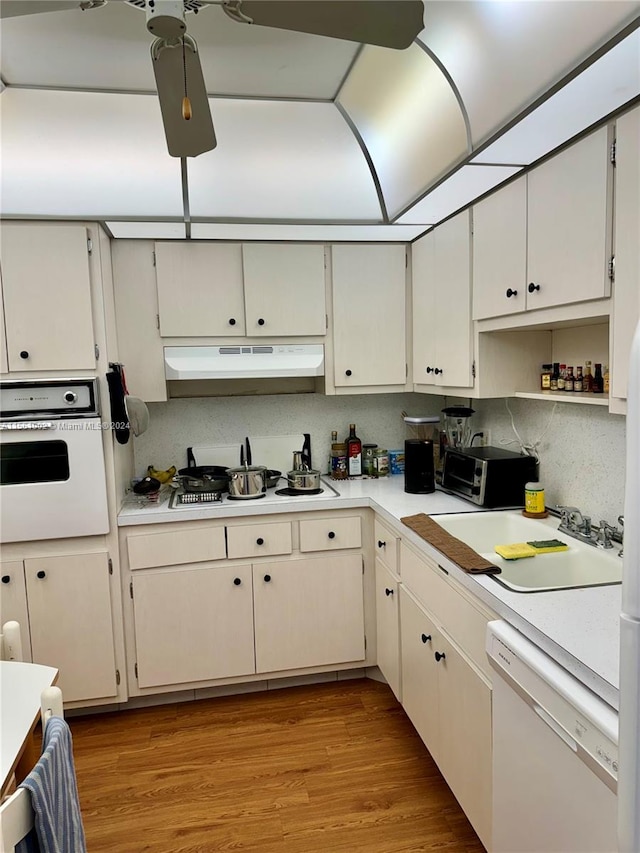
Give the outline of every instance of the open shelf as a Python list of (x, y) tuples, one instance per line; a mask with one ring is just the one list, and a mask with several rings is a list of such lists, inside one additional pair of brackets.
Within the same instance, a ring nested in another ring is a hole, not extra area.
[(609, 406), (609, 395), (589, 392), (578, 392), (546, 391), (539, 390), (530, 392), (526, 391), (516, 391), (514, 396), (518, 398), (533, 399), (541, 399), (555, 402), (572, 403), (587, 405), (605, 406)]

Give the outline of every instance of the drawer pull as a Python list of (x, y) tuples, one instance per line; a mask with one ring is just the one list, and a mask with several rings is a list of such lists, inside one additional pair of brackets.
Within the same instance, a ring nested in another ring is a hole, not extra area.
[(439, 564), (438, 565), (438, 569), (442, 571), (444, 574), (448, 575), (449, 573), (449, 571), (445, 568)]
[(441, 660), (445, 659), (446, 656), (444, 652), (440, 653), (441, 652), (436, 651), (434, 656), (436, 661), (438, 662)]
[(422, 632), (421, 638), (422, 642), (426, 644), (426, 643), (431, 641), (431, 635), (427, 635), (423, 633)]
[(3, 575), (1, 581), (2, 579), (2, 583), (6, 584), (10, 583), (11, 580), (11, 576), (9, 575)]
[(40, 579), (44, 579), (46, 577), (46, 573), (44, 570), (40, 570), (36, 573), (36, 577)]
[(378, 548), (382, 548), (386, 546), (386, 542), (381, 540), (378, 540), (377, 544), (378, 546)]
[(506, 297), (509, 298), (517, 295), (517, 290), (514, 290), (510, 288), (508, 288), (506, 292)]
[(540, 291), (540, 285), (532, 282), (528, 284), (528, 293), (532, 293), (536, 291)]
[(19, 354), (21, 359), (25, 360), (29, 358), (29, 352), (25, 350), (19, 352)]
[(271, 582), (271, 577), (269, 574), (265, 574), (267, 575), (264, 575), (264, 581), (267, 583)]
[(259, 546), (263, 545), (264, 544), (264, 540), (262, 537), (258, 537), (256, 540), (256, 544)]
[(329, 531), (328, 533), (328, 537), (329, 539), (333, 539), (337, 536), (336, 535), (334, 531)]
[(265, 321), (263, 318), (259, 318), (257, 322), (259, 326), (263, 326), (265, 325)]
[(392, 595), (394, 594), (394, 590), (393, 589), (385, 588), (385, 594), (387, 597)]
[(238, 586), (241, 585), (242, 582), (240, 578), (236, 577), (233, 581), (234, 585)]

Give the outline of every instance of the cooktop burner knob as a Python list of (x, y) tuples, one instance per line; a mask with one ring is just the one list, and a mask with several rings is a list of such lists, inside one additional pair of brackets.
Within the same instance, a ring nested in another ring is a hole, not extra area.
[(72, 404), (78, 401), (78, 396), (76, 392), (70, 391), (66, 391), (63, 396), (64, 401), (68, 404)]

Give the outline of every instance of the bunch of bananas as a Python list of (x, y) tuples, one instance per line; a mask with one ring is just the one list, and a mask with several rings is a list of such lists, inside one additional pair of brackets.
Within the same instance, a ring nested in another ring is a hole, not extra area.
[(175, 466), (171, 466), (168, 470), (159, 470), (150, 464), (147, 469), (147, 475), (157, 480), (162, 484), (170, 482), (176, 474), (177, 470)]

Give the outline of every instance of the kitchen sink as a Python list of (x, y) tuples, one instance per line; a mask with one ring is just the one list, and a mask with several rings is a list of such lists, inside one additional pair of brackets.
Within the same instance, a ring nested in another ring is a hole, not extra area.
[[(559, 520), (555, 518), (541, 519), (527, 519), (518, 511), (507, 511), (437, 516), (435, 520), (448, 532), (465, 543), (502, 570), (500, 575), (489, 575), (493, 580), (511, 590), (518, 592), (536, 592), (622, 583), (622, 561), (618, 555), (618, 547), (606, 551), (581, 542), (558, 531)], [(505, 560), (494, 551), (494, 545), (549, 539), (557, 539), (568, 545), (567, 551), (538, 554), (534, 557), (515, 560)]]

